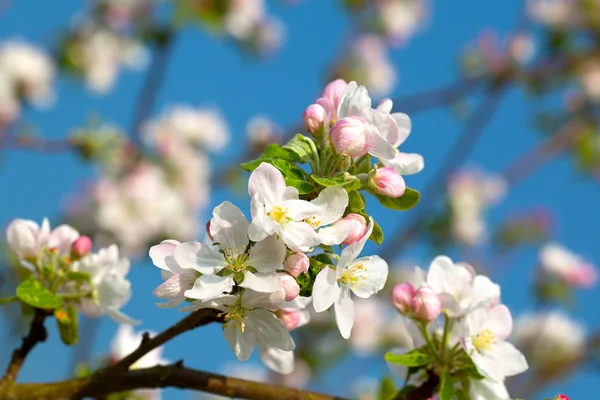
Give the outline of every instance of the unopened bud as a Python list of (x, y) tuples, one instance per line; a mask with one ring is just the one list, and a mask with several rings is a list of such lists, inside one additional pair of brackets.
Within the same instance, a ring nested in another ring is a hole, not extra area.
[(348, 245), (350, 245), (362, 239), (367, 232), (368, 228), (367, 223), (365, 219), (362, 215), (358, 214), (350, 213), (339, 222), (350, 224), (351, 228), (350, 232), (346, 238), (342, 243)]
[(288, 302), (294, 300), (298, 296), (300, 292), (300, 288), (294, 277), (287, 273), (278, 273), (281, 279), (282, 285), (282, 290), (284, 291), (285, 295), (284, 301)]
[(294, 253), (287, 257), (284, 263), (284, 268), (291, 276), (296, 277), (303, 273), (307, 272), (309, 268), (310, 262), (309, 258), (303, 253)]
[(92, 242), (90, 238), (86, 236), (80, 236), (72, 243), (71, 248), (71, 254), (73, 258), (81, 258), (91, 251), (92, 247)]
[(317, 104), (312, 104), (304, 111), (303, 115), (303, 119), (305, 127), (310, 133), (314, 135), (318, 133), (318, 131), (322, 129), (327, 119), (327, 114), (325, 109), (321, 105)]
[(329, 135), (330, 141), (335, 150), (338, 154), (345, 155), (353, 158), (363, 156), (370, 150), (373, 138), (373, 134), (362, 119), (358, 117), (351, 116), (342, 119), (335, 123), (330, 130)]
[(559, 394), (555, 396), (554, 400), (569, 400), (571, 399), (567, 396), (563, 394)]
[(412, 300), (412, 306), (413, 318), (423, 321), (428, 322), (435, 320), (440, 315), (442, 307), (440, 299), (432, 289), (428, 287), (420, 287), (415, 293)]
[(295, 329), (300, 325), (301, 317), (301, 312), (296, 309), (282, 309), (277, 312), (278, 317), (282, 320), (288, 330), (291, 331)]
[(406, 282), (395, 285), (391, 292), (390, 299), (392, 304), (400, 313), (405, 314), (410, 313), (412, 305), (412, 300), (414, 296), (416, 291), (412, 285), (407, 282)]
[(368, 184), (369, 189), (375, 193), (384, 195), (391, 198), (397, 198), (403, 196), (405, 189), (405, 182), (401, 175), (398, 174), (393, 167), (377, 168), (374, 173), (371, 174)]

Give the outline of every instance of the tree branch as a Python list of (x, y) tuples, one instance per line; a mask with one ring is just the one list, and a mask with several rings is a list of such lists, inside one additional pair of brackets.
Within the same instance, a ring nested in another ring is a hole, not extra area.
[(13, 351), (10, 362), (4, 376), (0, 382), (0, 388), (15, 381), (26, 358), (30, 352), (38, 342), (42, 342), (46, 340), (47, 336), (47, 332), (44, 326), (44, 321), (47, 316), (51, 315), (47, 310), (35, 309), (35, 313), (31, 322), (28, 334), (23, 339), (21, 346)]
[(14, 149), (31, 150), (50, 154), (64, 152), (71, 150), (73, 146), (69, 139), (48, 139), (32, 136), (19, 135), (19, 136), (6, 134), (2, 139), (1, 147)]
[(394, 400), (426, 400), (432, 398), (437, 392), (440, 383), (440, 379), (437, 374), (433, 373), (432, 371), (428, 371), (428, 378), (422, 385), (411, 390), (405, 393), (400, 390), (394, 398)]

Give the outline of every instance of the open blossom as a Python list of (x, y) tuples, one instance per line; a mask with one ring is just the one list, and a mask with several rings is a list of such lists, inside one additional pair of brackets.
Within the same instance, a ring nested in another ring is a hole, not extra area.
[(427, 0), (409, 0), (405, 1), (389, 0), (381, 0), (374, 3), (377, 13), (377, 17), (381, 24), (381, 28), (388, 39), (393, 45), (398, 46), (405, 44), (418, 30), (426, 15)]
[(271, 310), (277, 310), (283, 303), (283, 294), (279, 291), (271, 293), (260, 293), (246, 288), (241, 296), (227, 295), (214, 300), (205, 302), (199, 301), (194, 302), (182, 310), (193, 310), (203, 308), (214, 308), (223, 311), (225, 320), (223, 327), (225, 337), (234, 353), (240, 361), (245, 361), (250, 357), (255, 346), (258, 345), (260, 357), (267, 366), (279, 373), (291, 373), (294, 363), (293, 352), (295, 345), (286, 326)]
[(161, 277), (165, 281), (153, 291), (154, 296), (167, 301), (163, 303), (156, 303), (158, 307), (165, 308), (176, 307), (186, 300), (185, 292), (193, 288), (195, 282), (200, 276), (200, 272), (193, 268), (189, 269), (182, 268), (177, 262), (174, 257), (175, 248), (182, 243), (174, 240), (165, 240), (159, 244), (151, 247), (149, 253), (153, 263), (155, 265), (161, 269)]
[(129, 271), (130, 263), (128, 259), (120, 257), (117, 245), (112, 245), (107, 248), (100, 249), (97, 253), (90, 253), (80, 260), (73, 263), (72, 268), (76, 271), (87, 272), (91, 277), (91, 298), (83, 298), (80, 305), (80, 311), (90, 317), (97, 317), (106, 314), (118, 323), (131, 324), (140, 323), (119, 311), (131, 299), (131, 283), (125, 277)]
[(572, 362), (583, 356), (586, 351), (586, 330), (582, 325), (565, 314), (558, 311), (546, 311), (548, 312), (526, 313), (521, 315), (516, 319), (514, 329), (511, 335), (511, 339), (523, 352), (532, 365), (538, 370), (550, 375), (561, 372), (571, 367)]
[(219, 246), (209, 246), (203, 243), (195, 242), (188, 242), (175, 246), (173, 255), (174, 259), (180, 267), (184, 269), (195, 270), (201, 274), (195, 281), (193, 287), (184, 292), (186, 297), (205, 301), (217, 298), (231, 291), (236, 282), (236, 274), (242, 273), (243, 279), (238, 285), (259, 292), (271, 292), (278, 291), (282, 286), (281, 279), (275, 271), (283, 264), (286, 250), (282, 241), (274, 236), (270, 236), (256, 243), (253, 247), (249, 248), (248, 230), (249, 224), (244, 215), (237, 207), (228, 202), (224, 202), (214, 209), (210, 225), (211, 235)]
[(554, 243), (550, 243), (542, 247), (540, 251), (540, 266), (543, 272), (549, 275), (557, 278), (568, 285), (579, 287), (593, 287), (597, 281), (597, 272), (595, 266), (558, 244)]
[(504, 340), (510, 335), (512, 328), (512, 318), (508, 309), (503, 305), (499, 305), (492, 308), (480, 307), (469, 312), (465, 317), (463, 323), (464, 335), (461, 339), (461, 343), (465, 351), (471, 358), (480, 374), (497, 382), (501, 382), (505, 377), (519, 374), (528, 369), (528, 365), (523, 354), (512, 345)]
[(580, 19), (577, 8), (577, 2), (570, 0), (528, 0), (527, 5), (529, 17), (543, 24), (553, 27), (567, 27), (576, 24)]
[(53, 230), (50, 229), (50, 225), (47, 218), (43, 218), (41, 226), (32, 220), (16, 219), (11, 222), (7, 229), (6, 235), (8, 243), (11, 249), (24, 265), (33, 268), (30, 261), (35, 261), (40, 255), (44, 248), (55, 251), (62, 256), (69, 256), (72, 243), (79, 237), (79, 233), (75, 229), (68, 225), (60, 225)]
[(332, 242), (341, 243), (348, 232), (335, 229), (322, 228), (316, 231), (320, 227), (331, 224), (341, 218), (348, 203), (348, 196), (346, 190), (340, 187), (333, 187), (324, 189), (316, 199), (310, 202), (299, 199), (298, 189), (286, 186), (282, 173), (271, 165), (263, 162), (251, 175), (248, 183), (249, 193), (252, 198), (251, 207), (253, 219), (248, 229), (248, 237), (252, 240), (258, 242), (276, 233), (292, 251), (307, 252), (314, 246), (320, 243), (333, 244)]
[(354, 321), (354, 303), (350, 296), (351, 292), (362, 298), (367, 298), (381, 290), (385, 283), (388, 273), (388, 264), (378, 256), (364, 257), (357, 259), (373, 229), (373, 223), (371, 219), (367, 232), (361, 240), (347, 247), (342, 251), (336, 268), (325, 267), (317, 276), (313, 288), (312, 296), (315, 312), (322, 312), (334, 305), (336, 321), (341, 334), (345, 339), (349, 338)]

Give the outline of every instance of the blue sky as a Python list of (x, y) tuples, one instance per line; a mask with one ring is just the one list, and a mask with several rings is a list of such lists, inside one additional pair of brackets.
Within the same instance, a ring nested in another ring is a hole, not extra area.
[[(285, 128), (297, 122), (306, 106), (314, 101), (322, 87), (324, 76), (344, 39), (349, 20), (339, 9), (338, 1), (307, 0), (295, 7), (286, 7), (276, 2), (271, 8), (287, 25), (287, 37), (282, 50), (267, 61), (255, 61), (241, 55), (236, 48), (193, 28), (184, 29), (176, 43), (173, 59), (157, 102), (156, 112), (173, 103), (217, 106), (227, 118), (233, 137), (226, 156), (215, 156), (214, 165), (222, 165), (244, 150), (244, 125), (255, 114), (267, 115)], [(461, 2), (437, 1), (434, 6), (429, 26), (404, 48), (393, 52), (393, 60), (401, 78), (393, 97), (414, 93), (453, 82), (456, 78), (458, 51), (485, 26), (505, 32), (515, 25), (521, 2)], [(600, 199), (597, 183), (576, 173), (567, 157), (561, 157), (537, 171), (510, 191), (508, 198), (491, 212), (491, 221), (498, 221), (511, 210), (524, 210), (543, 204), (555, 212), (557, 240), (594, 261), (600, 261), (596, 230), (600, 217), (594, 206)], [(0, 161), (0, 226), (17, 217), (40, 220), (45, 216), (56, 216), (64, 201), (64, 196), (93, 171), (71, 154), (47, 155), (12, 150), (3, 152)], [(72, 129), (84, 124), (94, 113), (125, 127), (129, 126), (136, 96), (142, 82), (143, 73), (127, 72), (121, 75), (116, 89), (106, 96), (94, 96), (69, 78), (60, 78), (57, 86), (58, 102), (50, 111), (28, 111), (24, 118), (48, 137), (63, 137)], [(534, 108), (521, 90), (509, 91), (468, 161), (481, 164), (489, 171), (500, 171), (539, 140), (539, 135), (532, 128), (531, 114)], [(14, 1), (0, 17), (0, 38), (21, 37), (50, 47), (83, 2), (73, 0), (53, 2), (51, 9), (40, 10), (38, 3), (32, 0)], [(447, 110), (435, 110), (413, 115), (413, 133), (403, 149), (423, 154), (427, 166), (422, 173), (407, 178), (407, 184), (418, 189), (423, 186), (460, 132), (461, 123)], [(184, 335), (167, 346), (165, 355), (169, 360), (185, 359), (188, 366), (215, 371), (223, 362), (235, 360), (216, 325)], [(182, 317), (177, 311), (156, 309), (151, 292), (160, 281), (159, 273), (145, 258), (130, 273), (135, 296), (125, 310), (131, 315), (144, 320), (143, 328), (160, 331)], [(515, 314), (532, 307), (529, 287), (537, 254), (534, 249), (522, 251), (507, 260), (507, 273), (497, 274), (503, 291), (503, 299)], [(54, 380), (66, 377), (71, 351), (62, 345), (51, 328), (51, 340), (35, 349), (23, 370), (21, 378), (28, 381)], [(560, 390), (575, 399), (587, 395), (597, 377), (591, 372), (581, 373), (544, 393), (551, 396)], [(590, 306), (600, 300), (598, 291), (580, 294), (576, 314), (591, 330), (600, 325), (600, 317)], [(405, 222), (406, 214), (386, 214), (376, 206), (372, 212), (388, 235)], [(105, 352), (116, 328), (112, 321), (103, 319), (94, 351), (97, 355)], [(213, 206), (228, 198), (247, 210), (247, 197), (220, 189), (213, 198)], [(426, 265), (430, 255), (418, 249), (406, 254)], [(347, 365), (332, 375), (332, 383), (345, 371), (349, 374), (355, 366)], [(168, 391), (165, 399), (185, 398), (184, 392)], [(10, 345), (0, 354), (0, 363), (6, 363)], [(381, 371), (384, 367), (382, 361), (372, 363), (372, 371)], [(372, 244), (366, 251), (376, 252)]]

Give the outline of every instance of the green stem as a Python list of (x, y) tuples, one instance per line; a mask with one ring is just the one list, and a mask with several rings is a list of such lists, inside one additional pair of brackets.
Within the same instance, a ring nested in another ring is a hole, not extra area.
[(432, 341), (428, 331), (427, 330), (427, 323), (417, 323), (418, 327), (427, 344), (432, 352), (432, 353), (436, 357), (437, 353), (435, 346)]
[(68, 300), (77, 300), (85, 297), (89, 297), (91, 293), (58, 293), (58, 296), (63, 299)]
[(318, 174), (320, 173), (320, 164), (319, 153), (313, 140), (309, 138), (308, 142), (309, 142), (312, 152), (312, 167), (313, 173)]
[(0, 298), (0, 304), (2, 304), (14, 302), (18, 300), (18, 297), (16, 296), (12, 296), (8, 297)]
[(445, 352), (448, 343), (448, 339), (450, 331), (452, 328), (452, 322), (448, 315), (444, 314), (445, 321), (444, 324), (444, 329), (440, 353), (440, 359), (442, 363), (444, 362)]
[(320, 156), (320, 164), (322, 168), (319, 172), (320, 176), (327, 176), (326, 173), (327, 173), (326, 169), (328, 169), (328, 162), (329, 160), (327, 156), (327, 143), (325, 138), (325, 134), (319, 136)]

